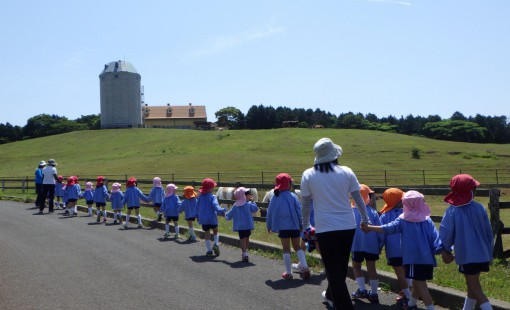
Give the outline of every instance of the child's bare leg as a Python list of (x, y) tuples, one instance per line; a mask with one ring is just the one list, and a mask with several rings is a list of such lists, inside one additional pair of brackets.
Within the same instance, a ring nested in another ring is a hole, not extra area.
[(484, 293), (480, 283), (480, 273), (473, 275), (467, 275), (465, 274), (466, 283), (467, 287), (467, 296), (470, 298), (475, 299), (478, 303), (480, 305), (488, 301), (488, 299)]
[(412, 294), (413, 298), (419, 299), (420, 296), (423, 302), (426, 306), (432, 305), (433, 301), (428, 289), (427, 281), (413, 280), (413, 289)]
[(355, 279), (360, 278), (358, 277), (363, 277), (362, 269), (362, 264), (361, 262), (357, 262), (353, 260), (352, 263), (353, 272)]
[(376, 268), (376, 261), (368, 261), (367, 259), (366, 263), (369, 279), (370, 280), (378, 280), (378, 276)]
[(247, 250), (247, 239), (246, 237), (241, 239), (240, 240), (240, 247), (242, 251), (242, 253), (245, 253)]

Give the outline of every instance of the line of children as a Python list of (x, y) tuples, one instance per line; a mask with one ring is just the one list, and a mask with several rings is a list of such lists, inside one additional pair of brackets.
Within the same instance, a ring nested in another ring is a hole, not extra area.
[(310, 276), (310, 271), (307, 264), (305, 254), (300, 245), (300, 234), (303, 229), (302, 224), (302, 217), (301, 204), (296, 195), (291, 193), (290, 190), (292, 179), (290, 175), (286, 173), (281, 173), (276, 176), (276, 184), (274, 188), (274, 195), (269, 204), (266, 217), (266, 227), (268, 232), (278, 232), (278, 237), (280, 238), (283, 249), (283, 258), (286, 271), (281, 276), (285, 279), (293, 279), (290, 251), (291, 242), (299, 261), (299, 265), (301, 268), (301, 278), (307, 280)]
[[(217, 184), (212, 178), (206, 178), (202, 181), (202, 185), (199, 189), (200, 194), (197, 200), (197, 215), (198, 223), (201, 225), (205, 235), (206, 255), (208, 256), (220, 256), (218, 228), (218, 220), (217, 215), (225, 215), (226, 209), (220, 207), (216, 196), (212, 193), (214, 188)], [(211, 248), (211, 232), (212, 230), (214, 244)]]
[(72, 176), (68, 177), (65, 189), (65, 194), (67, 202), (66, 205), (66, 209), (64, 213), (64, 215), (68, 215), (77, 216), (77, 200), (82, 197), (81, 196), (81, 189), (78, 183), (78, 177), (76, 176)]
[(149, 199), (152, 201), (153, 205), (153, 209), (156, 215), (157, 220), (159, 223), (162, 219), (161, 207), (162, 203), (165, 198), (165, 194), (162, 188), (162, 183), (161, 178), (157, 177), (153, 177), (153, 186), (149, 194)]
[(85, 200), (88, 208), (88, 215), (89, 217), (92, 216), (92, 208), (94, 201), (94, 193), (93, 186), (92, 182), (86, 182), (85, 187), (85, 191), (84, 191), (82, 196)]
[(122, 224), (122, 210), (124, 207), (123, 203), (122, 203), (124, 195), (122, 191), (121, 190), (121, 184), (116, 182), (112, 184), (112, 187), (109, 199), (110, 200), (112, 209), (114, 213), (114, 219), (113, 223), (115, 224), (119, 223)]
[(142, 223), (141, 216), (139, 211), (140, 205), (140, 199), (146, 202), (149, 202), (149, 198), (143, 194), (143, 193), (137, 186), (137, 181), (135, 177), (130, 177), (126, 183), (126, 191), (122, 200), (122, 205), (127, 205), (127, 209), (128, 209), (125, 222), (124, 224), (124, 228), (128, 229), (128, 225), (132, 211), (134, 210), (137, 217), (138, 223), (137, 228), (143, 228)]
[(107, 220), (106, 203), (106, 202), (109, 198), (109, 196), (107, 188), (105, 184), (104, 185), (105, 178), (102, 176), (98, 176), (96, 179), (96, 188), (95, 188), (93, 197), (96, 205), (96, 210), (97, 216), (96, 221), (99, 223), (101, 219), (101, 215), (103, 215), (103, 221), (105, 224)]
[[(351, 249), (352, 257), (352, 266), (354, 275), (358, 288), (351, 296), (355, 299), (364, 298), (368, 299), (371, 303), (379, 303), (378, 292), (378, 288), (379, 282), (376, 267), (376, 262), (379, 258), (384, 242), (384, 236), (382, 233), (372, 232), (364, 233), (361, 229), (361, 216), (355, 203), (351, 203), (352, 208), (356, 223), (356, 229)], [(374, 193), (366, 184), (360, 184), (360, 193), (365, 203), (367, 215), (371, 223), (376, 226), (381, 225), (377, 211), (371, 207), (370, 194)], [(368, 292), (365, 285), (365, 278), (362, 271), (362, 264), (365, 259), (369, 278), (370, 288)]]
[(181, 206), (179, 212), (184, 211), (185, 217), (186, 222), (187, 220), (188, 228), (188, 240), (192, 241), (196, 241), (196, 237), (193, 223), (197, 216), (197, 194), (192, 186), (185, 186), (183, 194), (184, 199), (181, 202)]
[(253, 199), (249, 190), (243, 187), (238, 187), (234, 192), (234, 196), (236, 200), (232, 207), (225, 215), (225, 220), (233, 220), (233, 231), (238, 232), (242, 254), (241, 258), (243, 262), (249, 262), (248, 248), (249, 244), (249, 238), (253, 229), (254, 231), (254, 224), (253, 213), (257, 213), (259, 209), (255, 203), (251, 201)]
[(179, 197), (174, 193), (177, 188), (174, 184), (167, 184), (164, 200), (162, 201), (160, 213), (161, 212), (165, 215), (165, 231), (164, 238), (170, 238), (170, 227), (169, 223), (172, 221), (174, 223), (175, 239), (179, 239), (179, 227), (178, 223), (179, 215), (180, 204), (181, 204)]

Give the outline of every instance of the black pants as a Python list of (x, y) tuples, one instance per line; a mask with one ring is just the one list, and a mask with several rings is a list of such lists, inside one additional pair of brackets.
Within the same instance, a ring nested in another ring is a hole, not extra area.
[(38, 207), (40, 206), (44, 203), (44, 199), (42, 196), (42, 183), (35, 183), (35, 189), (37, 196), (35, 204), (37, 208)]
[(355, 229), (350, 230), (343, 230), (320, 233), (316, 234), (317, 240), (319, 244), (321, 257), (325, 267), (328, 281), (328, 286), (326, 294), (329, 299), (333, 301), (336, 309), (354, 309), (350, 295), (345, 281), (347, 276), (348, 264), (355, 231)]
[(38, 209), (42, 212), (44, 210), (46, 197), (47, 198), (49, 199), (49, 203), (48, 207), (50, 212), (52, 212), (54, 208), (55, 184), (43, 184), (42, 187), (42, 199), (43, 199), (41, 204)]

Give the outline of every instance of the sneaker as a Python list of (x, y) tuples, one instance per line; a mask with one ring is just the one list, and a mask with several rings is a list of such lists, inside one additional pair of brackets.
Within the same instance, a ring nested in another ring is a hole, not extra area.
[(370, 303), (379, 304), (379, 300), (378, 295), (377, 293), (372, 293), (372, 291), (368, 291), (368, 295), (367, 298)]
[(196, 236), (192, 235), (190, 240), (194, 242), (197, 241)]
[(77, 212), (75, 212), (74, 211), (73, 216), (78, 216)]
[(249, 256), (247, 255), (242, 257), (242, 262), (249, 262)]
[(327, 297), (326, 291), (323, 291), (322, 294), (323, 301), (327, 303), (330, 308), (334, 308), (334, 304), (332, 300)]
[(405, 303), (402, 307), (403, 309), (408, 310), (418, 309), (417, 305), (413, 306), (409, 306), (408, 303)]
[(161, 222), (163, 214), (162, 216), (162, 213), (160, 213), (157, 218), (157, 221), (160, 222)]
[(103, 219), (103, 223), (106, 223), (107, 222), (107, 218), (105, 216)]
[(115, 220), (114, 219), (113, 224), (117, 224), (117, 220)]
[[(69, 210), (64, 210), (66, 211), (62, 214), (65, 215), (69, 215)], [(41, 212), (42, 214), (42, 211)]]
[(358, 290), (350, 295), (353, 297), (351, 298), (356, 299), (367, 298), (368, 296), (368, 292), (365, 290), (356, 289)]
[(43, 214), (43, 211), (39, 211), (38, 214)]
[(213, 252), (211, 251), (207, 251), (206, 254), (206, 256), (211, 256), (209, 257), (214, 256)]
[(402, 307), (404, 307), (404, 303), (406, 306), (407, 304), (409, 300), (409, 299), (406, 298), (404, 294), (403, 296), (400, 296), (395, 299), (395, 300), (397, 304), (398, 305)]
[(285, 272), (283, 273), (282, 273), (281, 277), (284, 279), (288, 280), (292, 280), (293, 279), (293, 275), (290, 273)]
[(216, 244), (214, 244), (212, 248), (213, 251), (216, 256), (219, 256), (220, 254), (219, 246)]
[(174, 237), (176, 238), (174, 239), (179, 239), (180, 237), (180, 235), (176, 233)]
[(96, 221), (97, 222), (99, 223), (100, 222), (101, 214), (97, 214)]
[(137, 227), (138, 228), (143, 228), (143, 225), (142, 224), (138, 224)]
[(123, 226), (126, 230), (128, 227), (128, 222), (125, 222)]
[(311, 276), (310, 269), (306, 267), (300, 267), (300, 275), (301, 279), (306, 280), (308, 280), (310, 277)]
[(301, 265), (300, 267), (299, 263), (292, 263), (291, 268), (292, 266), (292, 271), (297, 273), (301, 273)]
[(169, 238), (170, 236), (170, 232), (166, 232), (164, 235), (164, 238)]

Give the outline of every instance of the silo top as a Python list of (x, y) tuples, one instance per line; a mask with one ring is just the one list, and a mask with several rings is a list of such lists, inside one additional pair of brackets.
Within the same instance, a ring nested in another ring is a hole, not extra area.
[(101, 74), (107, 73), (120, 72), (125, 72), (134, 73), (139, 75), (139, 74), (132, 64), (128, 62), (119, 60), (120, 61), (115, 61), (108, 63), (110, 64), (105, 64), (104, 68)]

